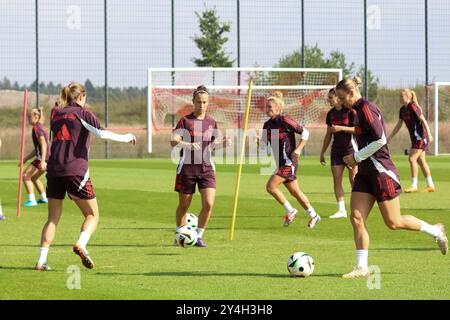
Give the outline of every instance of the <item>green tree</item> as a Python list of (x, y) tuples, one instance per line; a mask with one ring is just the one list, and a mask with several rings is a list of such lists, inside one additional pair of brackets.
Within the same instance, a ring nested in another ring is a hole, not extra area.
[[(325, 57), (324, 52), (316, 45), (314, 46), (305, 46), (305, 65), (309, 68), (339, 68), (343, 70), (343, 77), (345, 78), (352, 77), (355, 73), (355, 62), (350, 63), (346, 60), (345, 55), (341, 52), (337, 50), (331, 51), (329, 57)], [(296, 67), (296, 68), (301, 67), (302, 55), (300, 50), (295, 50), (294, 52), (282, 57), (276, 66), (285, 68)], [(379, 79), (374, 76), (372, 72), (368, 69), (369, 95), (369, 99), (374, 100), (377, 96)], [(364, 81), (364, 66), (360, 66), (356, 74)]]
[(192, 60), (198, 67), (232, 67), (234, 60), (230, 60), (229, 55), (224, 51), (223, 46), (229, 39), (223, 35), (228, 32), (230, 32), (231, 24), (229, 23), (221, 23), (218, 15), (215, 9), (207, 9), (200, 14), (196, 11), (195, 13), (199, 21), (199, 25), (202, 36), (196, 36), (192, 38), (202, 54), (202, 58), (192, 58)]

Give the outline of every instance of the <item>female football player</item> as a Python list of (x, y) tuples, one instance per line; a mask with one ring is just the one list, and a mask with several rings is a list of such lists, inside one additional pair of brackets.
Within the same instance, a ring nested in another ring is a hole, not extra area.
[(409, 160), (411, 172), (412, 185), (404, 191), (407, 193), (416, 192), (418, 191), (418, 163), (421, 168), (426, 180), (427, 187), (422, 191), (427, 192), (435, 192), (435, 187), (431, 175), (430, 169), (425, 159), (427, 147), (433, 140), (429, 126), (418, 103), (416, 94), (413, 90), (405, 89), (401, 92), (400, 99), (402, 104), (399, 115), (399, 120), (388, 138), (388, 144), (394, 136), (395, 136), (402, 126), (403, 122), (405, 123), (409, 133), (412, 144), (409, 153)]
[[(309, 218), (308, 227), (313, 228), (321, 219), (319, 215), (314, 210), (305, 194), (301, 191), (297, 182), (298, 159), (309, 137), (309, 131), (290, 118), (281, 114), (284, 106), (283, 96), (281, 92), (276, 92), (267, 99), (267, 116), (271, 118), (263, 124), (263, 133), (261, 139), (257, 138), (258, 145), (260, 141), (265, 145), (270, 143), (277, 167), (275, 172), (268, 181), (266, 187), (267, 192), (273, 196), (285, 209), (284, 226), (286, 227), (290, 225), (296, 217), (298, 210), (292, 207), (278, 187), (283, 183), (290, 193), (306, 211)], [(295, 134), (301, 134), (301, 139), (298, 145), (296, 145)]]
[[(28, 200), (24, 204), (24, 206), (35, 206), (39, 203), (48, 203), (46, 193), (43, 185), (39, 179), (42, 174), (46, 172), (46, 164), (50, 156), (50, 152), (49, 135), (47, 130), (44, 125), (45, 121), (43, 107), (32, 109), (29, 115), (29, 123), (33, 126), (32, 131), (32, 139), (34, 148), (23, 160), (23, 164), (34, 157), (36, 159), (24, 170), (23, 179), (28, 196)], [(33, 185), (35, 186), (38, 191), (40, 196), (36, 203)]]
[(336, 87), (338, 97), (343, 102), (345, 107), (349, 109), (353, 108), (356, 112), (355, 125), (355, 133), (358, 145), (359, 151), (344, 157), (345, 163), (350, 167), (358, 166), (358, 172), (355, 178), (351, 198), (351, 222), (353, 227), (356, 249), (357, 265), (350, 273), (344, 274), (343, 278), (369, 277), (368, 262), (369, 236), (366, 225), (367, 219), (376, 200), (385, 223), (391, 230), (408, 230), (425, 232), (434, 238), (438, 244), (442, 254), (448, 254), (448, 240), (442, 223), (431, 225), (413, 216), (401, 214), (399, 195), (402, 191), (397, 170), (391, 159), (387, 145), (385, 123), (379, 108), (374, 104), (361, 96), (358, 86), (362, 81), (357, 78), (341, 80)]
[(177, 230), (186, 224), (186, 215), (191, 203), (197, 184), (201, 197), (202, 208), (199, 215), (197, 232), (198, 236), (196, 247), (206, 247), (207, 245), (203, 239), (203, 234), (211, 216), (214, 204), (216, 191), (216, 181), (215, 168), (211, 154), (213, 150), (227, 140), (218, 141), (218, 129), (216, 121), (210, 116), (206, 114), (208, 108), (209, 98), (209, 94), (205, 86), (199, 86), (194, 90), (192, 100), (194, 107), (194, 111), (180, 119), (172, 133), (171, 142), (171, 146), (180, 148), (180, 158), (177, 170), (175, 186), (175, 190), (178, 194), (179, 202), (176, 211), (176, 226)]
[[(335, 87), (328, 92), (328, 101), (333, 108), (328, 112), (326, 118), (327, 130), (320, 155), (320, 161), (322, 165), (326, 165), (325, 157), (325, 153), (332, 139), (331, 154), (331, 169), (333, 177), (334, 191), (338, 206), (338, 211), (329, 217), (333, 219), (340, 218), (346, 218), (347, 216), (344, 199), (344, 190), (342, 184), (342, 178), (344, 170), (346, 166), (343, 157), (349, 154), (353, 154), (357, 149), (355, 141), (353, 140), (355, 111), (351, 109), (344, 108), (342, 104), (337, 97)], [(356, 167), (349, 169), (349, 176), (350, 184), (352, 185), (357, 171)]]
[(88, 156), (91, 139), (91, 134), (102, 139), (107, 139), (120, 142), (137, 143), (134, 134), (117, 134), (102, 128), (94, 114), (86, 109), (86, 89), (80, 83), (70, 83), (61, 90), (59, 106), (55, 106), (52, 110), (50, 119), (52, 135), (51, 155), (47, 164), (48, 219), (43, 228), (42, 233), (39, 258), (35, 268), (39, 271), (49, 270), (47, 259), (49, 248), (55, 237), (56, 229), (62, 214), (63, 202), (66, 192), (79, 208), (85, 218), (81, 228), (80, 236), (73, 248), (74, 253), (80, 257), (83, 265), (90, 269), (94, 268), (94, 263), (86, 248), (88, 241), (96, 229), (99, 219), (99, 212), (95, 193), (89, 175)]

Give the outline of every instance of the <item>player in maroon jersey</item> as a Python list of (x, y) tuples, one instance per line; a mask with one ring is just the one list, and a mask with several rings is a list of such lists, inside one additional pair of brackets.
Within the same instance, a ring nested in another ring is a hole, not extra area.
[(89, 148), (91, 143), (91, 134), (102, 139), (107, 139), (120, 142), (136, 143), (136, 137), (131, 134), (117, 134), (102, 128), (95, 115), (86, 109), (86, 89), (80, 83), (70, 83), (61, 90), (60, 101), (60, 106), (55, 106), (51, 112), (51, 126), (52, 136), (51, 155), (47, 164), (48, 219), (43, 228), (41, 242), (40, 255), (35, 268), (39, 271), (49, 270), (47, 262), (48, 250), (55, 237), (56, 229), (62, 214), (63, 199), (66, 193), (80, 209), (85, 219), (82, 226), (79, 239), (73, 247), (73, 251), (80, 257), (83, 264), (86, 268), (92, 269), (94, 264), (86, 248), (87, 243), (97, 227), (99, 216), (98, 205), (92, 184), (89, 176), (88, 159)]
[(401, 103), (403, 104), (399, 113), (399, 120), (388, 138), (388, 144), (402, 127), (403, 121), (408, 129), (412, 145), (409, 152), (409, 160), (411, 172), (411, 177), (412, 183), (410, 187), (405, 189), (405, 193), (418, 192), (418, 163), (421, 168), (426, 180), (427, 186), (423, 191), (426, 192), (435, 192), (435, 187), (431, 175), (430, 169), (426, 161), (426, 150), (428, 146), (433, 140), (429, 126), (418, 103), (416, 94), (413, 90), (405, 89), (401, 92), (400, 99)]
[(355, 126), (355, 133), (359, 149), (356, 153), (345, 156), (344, 161), (350, 167), (358, 166), (358, 172), (355, 178), (351, 198), (351, 220), (354, 232), (354, 238), (356, 247), (357, 265), (350, 273), (344, 274), (342, 278), (350, 278), (369, 277), (368, 262), (369, 236), (366, 226), (367, 219), (376, 200), (385, 223), (391, 230), (401, 230), (422, 231), (432, 236), (438, 244), (442, 254), (448, 254), (448, 240), (442, 223), (431, 225), (413, 216), (407, 215), (401, 215), (400, 202), (398, 195), (402, 192), (397, 170), (391, 159), (387, 145), (385, 123), (379, 108), (374, 104), (361, 96), (358, 86), (362, 81), (358, 78), (341, 80), (336, 87), (337, 95), (346, 108), (352, 108), (356, 111)]
[[(310, 219), (308, 223), (308, 228), (314, 228), (317, 223), (321, 220), (320, 216), (314, 210), (305, 194), (301, 191), (297, 182), (298, 159), (304, 146), (309, 136), (309, 131), (290, 118), (281, 114), (284, 104), (283, 97), (281, 92), (276, 92), (267, 99), (267, 115), (271, 118), (264, 123), (262, 138), (257, 137), (257, 142), (266, 145), (270, 143), (277, 167), (275, 172), (268, 181), (266, 187), (267, 192), (273, 196), (285, 209), (284, 226), (289, 226), (295, 218), (298, 210), (293, 208), (281, 191), (277, 188), (283, 183), (290, 193), (306, 211)], [(296, 145), (295, 134), (301, 134), (301, 139), (298, 145)]]
[[(331, 156), (331, 169), (333, 176), (334, 191), (338, 206), (338, 211), (329, 217), (333, 219), (338, 218), (346, 218), (347, 216), (344, 199), (344, 190), (342, 184), (342, 178), (344, 170), (346, 166), (343, 157), (349, 154), (353, 154), (357, 149), (356, 143), (353, 138), (354, 128), (354, 121), (356, 113), (354, 110), (345, 108), (337, 97), (335, 88), (331, 88), (328, 94), (328, 101), (333, 108), (328, 112), (326, 118), (327, 130), (320, 155), (320, 161), (322, 165), (326, 165), (325, 157), (325, 153), (332, 139)], [(352, 185), (357, 171), (356, 167), (349, 169), (349, 176), (350, 184)]]
[(207, 246), (203, 239), (203, 235), (212, 213), (212, 209), (214, 205), (216, 190), (216, 182), (215, 167), (213, 162), (211, 153), (216, 148), (223, 145), (228, 139), (219, 140), (219, 134), (216, 121), (211, 117), (206, 114), (209, 100), (209, 95), (205, 86), (198, 86), (193, 93), (193, 97), (194, 111), (188, 115), (181, 118), (172, 132), (171, 143), (171, 147), (176, 147), (181, 149), (175, 184), (175, 190), (179, 196), (179, 203), (176, 212), (176, 226), (177, 230), (186, 224), (186, 215), (192, 200), (197, 184), (201, 196), (202, 208), (200, 212), (197, 231), (198, 234), (197, 247), (205, 247)]
[[(39, 179), (41, 175), (45, 173), (46, 169), (46, 163), (49, 159), (50, 153), (49, 135), (47, 130), (44, 125), (45, 121), (43, 107), (32, 109), (28, 117), (29, 123), (33, 126), (32, 131), (32, 138), (34, 149), (23, 159), (23, 163), (25, 163), (29, 160), (35, 157), (31, 164), (26, 168), (23, 174), (23, 179), (28, 196), (28, 200), (24, 204), (24, 206), (35, 206), (39, 203), (48, 203), (45, 190), (43, 185)], [(38, 201), (35, 200), (34, 187), (35, 186), (40, 196)]]

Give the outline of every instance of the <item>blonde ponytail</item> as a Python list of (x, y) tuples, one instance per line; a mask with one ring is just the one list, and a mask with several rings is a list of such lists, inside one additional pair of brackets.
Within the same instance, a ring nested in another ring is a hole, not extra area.
[(84, 86), (78, 83), (74, 82), (67, 85), (62, 88), (60, 94), (59, 105), (60, 107), (64, 107), (70, 104), (78, 99), (81, 95), (85, 95), (86, 94), (86, 90)]
[(355, 76), (351, 79), (344, 79), (340, 81), (339, 82), (336, 86), (336, 91), (341, 90), (346, 91), (344, 92), (349, 92), (353, 90), (357, 90), (359, 93), (359, 87), (362, 82), (361, 78), (357, 76)]

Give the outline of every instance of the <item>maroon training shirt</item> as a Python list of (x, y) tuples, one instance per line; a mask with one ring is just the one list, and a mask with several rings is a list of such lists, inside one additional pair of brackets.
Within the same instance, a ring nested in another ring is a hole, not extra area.
[[(383, 138), (386, 142), (386, 131), (384, 120), (378, 107), (374, 104), (364, 98), (360, 98), (352, 108), (356, 111), (355, 126), (355, 134), (358, 146), (360, 150), (364, 148), (372, 142)], [(370, 174), (383, 172), (394, 173), (398, 180), (398, 172), (390, 156), (387, 143), (384, 144), (384, 145), (368, 158), (362, 161), (358, 166), (358, 174)]]
[(47, 176), (85, 176), (88, 171), (88, 156), (91, 139), (89, 131), (82, 126), (81, 119), (97, 129), (103, 129), (94, 114), (74, 102), (64, 108), (54, 107), (51, 112), (51, 129), (53, 137), (51, 148), (51, 154), (47, 166)]
[(212, 158), (210, 145), (218, 136), (218, 131), (217, 122), (207, 114), (203, 120), (197, 119), (193, 113), (192, 113), (180, 119), (173, 131), (173, 133), (182, 137), (184, 142), (188, 142), (192, 143), (196, 142), (201, 145), (201, 150), (186, 152), (188, 150), (181, 149), (180, 156), (180, 161), (177, 170), (177, 174), (192, 175), (196, 175), (210, 171), (214, 171), (215, 169), (211, 158)]
[(428, 140), (428, 136), (426, 131), (422, 123), (419, 118), (422, 114), (422, 110), (419, 106), (412, 102), (406, 106), (402, 106), (399, 113), (399, 118), (403, 120), (405, 123), (409, 132), (410, 137), (412, 142), (425, 139)]
[[(326, 124), (331, 127), (337, 125), (341, 126), (354, 127), (354, 122), (356, 114), (356, 111), (352, 109), (342, 108), (341, 110), (337, 110), (334, 106), (327, 114), (326, 119)], [(352, 134), (347, 133), (343, 132), (338, 132), (333, 134), (332, 150), (354, 151), (352, 143)]]
[(296, 161), (292, 158), (291, 154), (296, 147), (295, 133), (300, 134), (303, 132), (303, 127), (295, 121), (287, 116), (280, 115), (272, 119), (272, 118), (265, 122), (263, 128), (263, 136), (262, 140), (270, 143), (278, 167), (296, 165)]
[(43, 136), (47, 144), (46, 153), (46, 157), (45, 161), (49, 161), (48, 160), (50, 156), (50, 149), (49, 136), (48, 132), (45, 127), (45, 126), (38, 122), (33, 126), (32, 133), (32, 139), (33, 143), (36, 153), (36, 159), (41, 160), (42, 160), (42, 151), (41, 146), (39, 142), (39, 136)]

